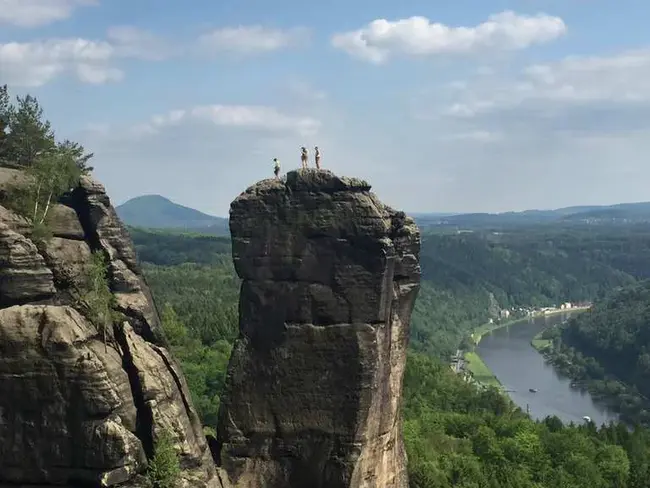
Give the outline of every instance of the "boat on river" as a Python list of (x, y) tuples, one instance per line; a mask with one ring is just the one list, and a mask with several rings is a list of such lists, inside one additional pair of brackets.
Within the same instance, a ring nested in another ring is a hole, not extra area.
[(530, 388), (529, 391), (533, 393), (535, 393), (539, 391), (538, 389), (534, 388)]

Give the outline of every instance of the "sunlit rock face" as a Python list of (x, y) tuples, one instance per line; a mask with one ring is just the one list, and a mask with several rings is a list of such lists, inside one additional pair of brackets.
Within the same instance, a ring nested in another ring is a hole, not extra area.
[[(181, 487), (221, 487), (210, 452), (181, 371), (165, 346), (154, 305), (137, 263), (133, 244), (118, 218), (102, 185), (87, 177), (82, 178), (80, 184), (51, 208), (49, 222), (53, 236), (43, 240), (34, 239), (27, 221), (8, 208), (8, 187), (25, 179), (21, 172), (0, 168), (0, 487), (57, 485), (65, 487), (106, 486), (136, 487), (145, 485), (145, 470), (156, 439), (163, 430), (171, 434), (181, 461)], [(119, 319), (107, 330), (99, 330), (84, 313), (72, 290), (83, 286), (93, 252), (103, 252), (108, 266), (108, 281), (115, 300), (114, 311)]]
[(237, 488), (355, 488), (408, 487), (400, 414), (402, 381), (405, 366), (410, 317), (420, 284), (420, 233), (413, 220), (381, 203), (365, 181), (339, 177), (328, 171), (302, 170), (288, 173), (286, 180), (266, 179), (245, 190), (231, 205), (230, 222), (235, 268), (242, 281), (240, 301), (240, 331), (229, 365), (226, 391), (222, 398), (218, 436), (212, 453)]

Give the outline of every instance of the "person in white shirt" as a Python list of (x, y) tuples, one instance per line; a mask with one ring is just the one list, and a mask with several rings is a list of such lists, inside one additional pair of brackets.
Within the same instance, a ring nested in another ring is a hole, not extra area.
[(321, 158), (321, 154), (319, 149), (318, 146), (315, 146), (315, 164), (317, 169), (319, 169), (321, 168), (320, 164)]

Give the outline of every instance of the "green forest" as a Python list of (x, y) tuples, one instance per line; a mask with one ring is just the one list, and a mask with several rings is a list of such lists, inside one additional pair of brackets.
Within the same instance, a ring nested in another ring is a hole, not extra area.
[[(621, 248), (632, 243), (641, 249), (650, 243), (650, 235), (640, 231), (619, 237), (620, 232), (603, 227), (597, 233), (573, 234), (563, 229), (536, 235), (529, 232), (424, 235), (422, 247), (423, 284), (414, 312), (404, 391), (404, 425), (409, 461), (410, 482), (412, 488), (462, 487), (650, 487), (650, 432), (639, 427), (631, 432), (621, 425), (596, 429), (593, 425), (565, 426), (557, 417), (536, 423), (495, 389), (477, 389), (451, 372), (447, 364), (448, 355), (455, 350), (465, 334), (490, 316), (493, 296), (500, 307), (522, 305), (550, 305), (566, 300), (594, 300), (606, 295), (608, 287), (629, 286), (643, 276), (627, 272), (647, 266), (642, 252), (636, 264), (621, 260)], [(161, 312), (165, 331), (174, 352), (180, 361), (207, 431), (214, 430), (231, 345), (237, 333), (237, 304), (239, 283), (232, 265), (229, 239), (187, 234), (173, 234), (130, 229), (148, 281)]]
[(549, 359), (558, 369), (578, 382), (595, 396), (600, 398), (612, 408), (620, 412), (625, 420), (650, 425), (650, 343), (650, 281), (644, 281), (614, 290), (590, 310), (568, 321), (564, 326), (546, 331), (541, 337), (552, 341), (545, 353)]
[(604, 297), (609, 290), (634, 283), (639, 279), (650, 277), (650, 229), (642, 226), (621, 227), (604, 225), (590, 228), (580, 227), (571, 228), (543, 226), (459, 233), (427, 233), (422, 238), (421, 260), (423, 284), (413, 317), (411, 343), (414, 350), (443, 358), (451, 355), (468, 331), (494, 317), (498, 308), (551, 306), (566, 302), (592, 301)]

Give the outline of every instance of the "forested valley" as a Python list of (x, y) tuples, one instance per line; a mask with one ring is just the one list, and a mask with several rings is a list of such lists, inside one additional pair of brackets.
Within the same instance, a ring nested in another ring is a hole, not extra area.
[[(413, 316), (404, 394), (404, 414), (411, 486), (419, 488), (448, 487), (650, 487), (650, 433), (641, 427), (630, 430), (620, 424), (598, 429), (592, 424), (567, 426), (554, 417), (535, 423), (496, 389), (477, 389), (450, 371), (448, 358), (470, 330), (488, 319), (496, 308), (555, 305), (564, 301), (600, 301), (612, 288), (632, 286), (650, 271), (650, 231), (631, 226), (625, 232), (605, 226), (596, 227), (518, 229), (507, 232), (445, 233), (425, 232), (422, 247), (423, 283)], [(167, 336), (182, 366), (206, 429), (214, 430), (231, 346), (237, 334), (237, 305), (239, 282), (232, 265), (229, 238), (144, 231), (133, 227), (130, 231), (160, 311)]]
[(619, 411), (624, 419), (630, 422), (650, 423), (650, 327), (650, 281), (643, 281), (629, 286), (614, 290), (590, 310), (570, 320), (563, 326), (547, 330), (541, 337), (552, 342), (542, 351), (556, 367), (613, 409)]

